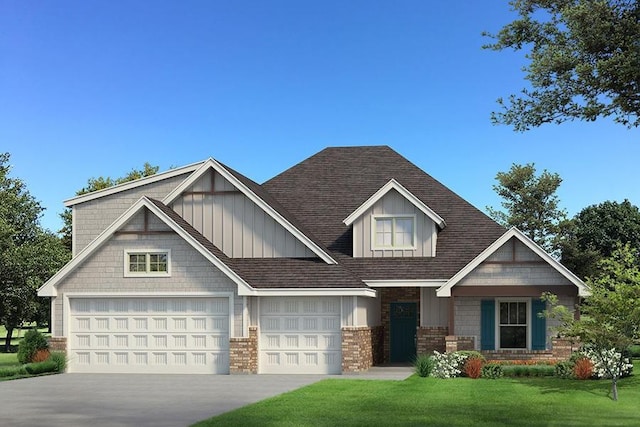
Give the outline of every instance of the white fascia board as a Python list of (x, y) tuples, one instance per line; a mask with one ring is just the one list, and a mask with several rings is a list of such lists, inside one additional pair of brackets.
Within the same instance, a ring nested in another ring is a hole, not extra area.
[(156, 206), (145, 197), (142, 197), (97, 237), (75, 257), (38, 289), (38, 296), (47, 297), (53, 297), (57, 295), (56, 285), (113, 236), (114, 233), (118, 230), (134, 215), (141, 209), (145, 207), (174, 231), (226, 275), (230, 279), (239, 286), (239, 289), (246, 288), (247, 292), (254, 289), (218, 258), (216, 257), (203, 246), (199, 242), (186, 232)]
[(146, 185), (192, 172), (198, 169), (203, 162), (199, 162), (178, 168), (169, 170), (165, 172), (159, 173), (146, 177), (124, 183), (101, 190), (74, 197), (64, 201), (65, 207), (71, 207), (78, 204), (128, 190), (141, 186)]
[(348, 226), (350, 225), (390, 191), (393, 189), (397, 191), (406, 199), (433, 221), (441, 228), (443, 228), (447, 225), (444, 219), (408, 190), (394, 179), (392, 179), (382, 187), (346, 218), (342, 221)]
[(280, 297), (293, 296), (353, 296), (376, 297), (377, 293), (374, 289), (358, 288), (304, 288), (300, 289), (282, 288), (258, 289), (254, 289), (250, 292), (248, 292), (243, 289), (239, 289), (239, 296), (276, 296)]
[(538, 245), (516, 228), (512, 227), (473, 260), (457, 273), (443, 286), (435, 292), (438, 297), (451, 297), (451, 288), (458, 283), (476, 268), (484, 261), (512, 238), (516, 238), (535, 253), (539, 256), (558, 272), (578, 288), (578, 296), (587, 296), (590, 294), (584, 282), (554, 258)]
[(426, 280), (420, 279), (410, 279), (408, 280), (363, 280), (367, 285), (373, 288), (380, 287), (416, 287), (439, 288), (445, 285), (447, 281), (446, 279), (438, 280), (440, 279), (430, 279)]
[(294, 226), (266, 202), (259, 197), (214, 159), (209, 158), (190, 176), (182, 183), (162, 200), (165, 205), (169, 205), (173, 202), (210, 168), (212, 168), (232, 184), (248, 198), (257, 205), (277, 222), (293, 235), (315, 254), (328, 264), (337, 264), (337, 262), (314, 242)]

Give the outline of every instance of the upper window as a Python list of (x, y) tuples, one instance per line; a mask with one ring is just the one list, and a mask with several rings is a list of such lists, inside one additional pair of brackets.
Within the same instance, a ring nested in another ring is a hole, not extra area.
[(499, 326), (500, 348), (509, 349), (527, 348), (527, 318), (527, 303), (520, 301), (499, 302)]
[(170, 276), (170, 251), (166, 250), (167, 251), (125, 251), (125, 276)]
[(415, 216), (374, 216), (372, 232), (373, 236), (373, 245), (374, 249), (411, 249), (415, 248), (415, 242), (416, 238), (415, 233), (416, 229), (415, 224)]

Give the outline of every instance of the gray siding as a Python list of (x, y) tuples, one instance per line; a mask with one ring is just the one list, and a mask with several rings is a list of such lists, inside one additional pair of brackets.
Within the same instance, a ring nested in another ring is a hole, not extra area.
[[(391, 190), (369, 209), (360, 216), (353, 224), (353, 251), (354, 257), (427, 257), (436, 256), (435, 251), (437, 232), (437, 226), (433, 221), (395, 190)], [(416, 248), (411, 250), (374, 250), (372, 239), (372, 218), (374, 214), (389, 215), (416, 215)]]
[(235, 192), (236, 188), (215, 171), (211, 170), (198, 180), (180, 197), (172, 204), (172, 208), (190, 224), (218, 247), (228, 256), (234, 258), (309, 257), (315, 257), (312, 251), (243, 194)]
[(380, 297), (374, 298), (357, 296), (357, 324), (354, 326), (370, 326), (368, 327), (379, 326), (381, 323), (381, 301)]
[(74, 216), (74, 254), (78, 253), (85, 247), (139, 199), (144, 196), (161, 200), (186, 179), (189, 173), (114, 194), (78, 204), (73, 206)]
[[(234, 336), (241, 336), (243, 329), (243, 299), (237, 296), (237, 286), (199, 253), (175, 234), (163, 234), (161, 235), (116, 235), (93, 254), (58, 286), (58, 296), (55, 300), (55, 310), (54, 329), (60, 335), (63, 330), (63, 319), (67, 316), (63, 311), (63, 301), (65, 293), (91, 293), (95, 292), (120, 294), (135, 292), (154, 292), (160, 294), (164, 292), (233, 292), (234, 312)], [(124, 277), (124, 250), (137, 249), (171, 249), (171, 277), (150, 278), (136, 277)]]
[(422, 295), (421, 306), (421, 326), (433, 327), (437, 326), (448, 327), (449, 315), (449, 307), (450, 299), (442, 297), (442, 298), (436, 296), (436, 288), (422, 288), (421, 291)]

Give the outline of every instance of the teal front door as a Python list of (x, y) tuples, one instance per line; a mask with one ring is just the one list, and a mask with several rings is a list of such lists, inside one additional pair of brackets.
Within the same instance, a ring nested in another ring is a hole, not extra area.
[(417, 303), (390, 303), (390, 362), (394, 363), (409, 362), (413, 361), (416, 355), (416, 339), (417, 317)]

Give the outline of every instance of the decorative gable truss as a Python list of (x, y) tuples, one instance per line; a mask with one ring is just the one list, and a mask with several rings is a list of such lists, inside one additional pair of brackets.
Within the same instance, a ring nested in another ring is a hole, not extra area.
[(445, 220), (393, 178), (370, 197), (343, 221), (347, 226), (353, 226), (353, 257), (377, 257), (381, 256), (404, 257), (433, 257), (436, 253), (437, 232), (446, 226)]

